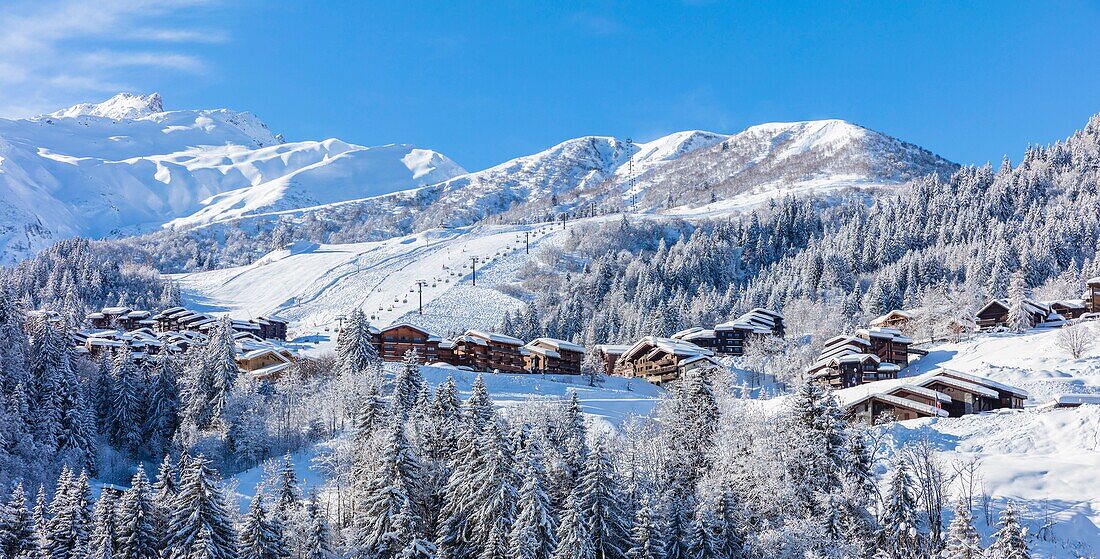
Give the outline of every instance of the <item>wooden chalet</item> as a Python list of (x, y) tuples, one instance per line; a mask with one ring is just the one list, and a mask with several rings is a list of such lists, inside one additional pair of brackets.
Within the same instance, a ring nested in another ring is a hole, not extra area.
[(1086, 313), (1088, 309), (1084, 300), (1061, 300), (1044, 302), (1050, 307), (1051, 311), (1066, 320), (1074, 320), (1079, 318)]
[(533, 340), (524, 346), (525, 352), (524, 356), (526, 369), (531, 372), (553, 374), (580, 374), (585, 349), (581, 345), (553, 338), (542, 337)]
[(406, 352), (415, 350), (421, 362), (426, 363), (434, 362), (439, 360), (439, 346), (442, 338), (422, 328), (406, 323), (398, 323), (382, 329), (376, 334), (372, 333), (372, 337), (378, 340), (376, 347), (381, 358), (385, 361), (403, 361)]
[(877, 317), (869, 322), (870, 326), (874, 327), (895, 329), (901, 331), (909, 328), (914, 318), (913, 314), (904, 310), (894, 309), (884, 315)]
[(469, 330), (464, 334), (457, 338), (454, 345), (455, 365), (460, 366), (466, 366), (478, 371), (525, 372), (524, 342), (516, 338), (502, 334), (477, 330)]
[(732, 321), (714, 326), (715, 340), (713, 348), (718, 353), (737, 356), (743, 355), (746, 342), (754, 336), (774, 335), (782, 337), (785, 332), (782, 314), (774, 311), (757, 307)]
[(836, 389), (846, 388), (880, 380), (895, 379), (902, 367), (895, 363), (886, 362), (872, 350), (872, 343), (869, 339), (856, 335), (841, 335), (827, 340), (819, 358), (805, 371), (810, 378)]
[(669, 338), (647, 336), (637, 341), (618, 357), (615, 367), (615, 374), (622, 376), (642, 378), (655, 384), (661, 384), (678, 380), (688, 371), (698, 368), (708, 368), (720, 366), (713, 358), (713, 351), (685, 341)]
[(1055, 396), (1052, 400), (1036, 407), (1036, 409), (1045, 411), (1052, 409), (1056, 409), (1075, 408), (1084, 405), (1100, 405), (1100, 394), (1060, 394)]
[(860, 386), (839, 390), (834, 393), (848, 413), (870, 423), (875, 423), (882, 414), (889, 412), (899, 421), (923, 417), (956, 417), (1000, 409), (1021, 409), (1029, 395), (1023, 390), (963, 372), (946, 369), (938, 369), (930, 372), (912, 377), (868, 383)]
[(911, 349), (912, 340), (904, 335), (898, 329), (878, 327), (860, 329), (856, 331), (857, 336), (867, 341), (869, 353), (877, 355), (881, 362), (894, 364), (903, 369), (909, 365), (908, 356), (910, 352), (926, 353), (925, 352)]
[(601, 344), (596, 346), (596, 351), (603, 363), (605, 376), (615, 375), (617, 362), (621, 355), (627, 351), (632, 346), (617, 344)]
[[(980, 329), (985, 330), (1007, 327), (1009, 322), (1010, 302), (1006, 299), (995, 299), (990, 301), (977, 312), (977, 324)], [(1052, 312), (1049, 306), (1029, 299), (1024, 299), (1024, 306), (1031, 327), (1044, 323)]]
[(681, 340), (692, 343), (702, 348), (714, 349), (717, 344), (717, 335), (715, 330), (698, 327), (692, 327), (673, 334), (670, 338)]
[(270, 339), (287, 340), (288, 321), (279, 317), (270, 316), (261, 316), (251, 322), (258, 326), (258, 335), (264, 339)]
[(293, 365), (292, 358), (287, 356), (285, 352), (273, 347), (263, 347), (237, 354), (236, 361), (241, 372), (254, 379), (276, 379)]
[(1096, 313), (1100, 313), (1100, 277), (1094, 277), (1086, 280), (1085, 304), (1089, 312)]

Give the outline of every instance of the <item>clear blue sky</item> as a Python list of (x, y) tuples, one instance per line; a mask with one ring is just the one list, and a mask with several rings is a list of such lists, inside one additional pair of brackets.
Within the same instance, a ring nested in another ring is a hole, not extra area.
[(980, 163), (1007, 155), (1016, 161), (1028, 143), (1046, 143), (1067, 136), (1100, 108), (1100, 2), (1003, 3), (791, 2), (769, 7), (765, 3), (687, 2), (262, 2), (226, 3), (200, 0), (133, 1), (110, 8), (86, 8), (75, 0), (19, 1), (0, 10), (0, 27), (26, 29), (22, 36), (0, 38), (0, 114), (11, 115), (108, 97), (113, 90), (161, 91), (169, 108), (227, 107), (254, 112), (290, 140), (335, 137), (366, 145), (399, 142), (437, 149), (473, 171), (587, 133), (632, 137), (640, 141), (678, 130), (699, 128), (731, 133), (760, 122), (840, 117), (918, 144), (960, 163)]

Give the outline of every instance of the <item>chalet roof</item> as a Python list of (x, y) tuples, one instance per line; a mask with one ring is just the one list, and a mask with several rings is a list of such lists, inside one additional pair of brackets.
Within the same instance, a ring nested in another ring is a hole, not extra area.
[(724, 323), (715, 326), (714, 331), (722, 331), (738, 329), (743, 330), (750, 330), (757, 333), (770, 333), (775, 327), (778, 321), (782, 321), (783, 317), (781, 313), (758, 307), (748, 312), (743, 314), (734, 320)]
[(896, 343), (908, 344), (913, 342), (910, 338), (904, 336), (901, 331), (893, 328), (879, 327), (873, 327), (869, 328), (857, 329), (857, 335), (863, 338), (868, 339), (874, 338), (881, 339), (886, 339)]
[(88, 313), (86, 316), (87, 319), (101, 319), (105, 317), (104, 313), (98, 312), (91, 312), (93, 313)]
[(278, 350), (272, 347), (265, 347), (252, 350), (237, 356), (237, 359), (246, 361), (269, 355), (274, 355), (281, 361), (289, 363), (289, 359)]
[(629, 358), (649, 353), (655, 350), (660, 351), (681, 357), (693, 357), (701, 355), (714, 355), (711, 351), (686, 341), (670, 338), (647, 336), (640, 339), (633, 344), (622, 354), (622, 358)]
[(1096, 276), (1098, 277), (1092, 277), (1085, 281), (1086, 285), (1091, 286), (1100, 286), (1100, 276)]
[(143, 319), (148, 317), (151, 315), (150, 311), (144, 310), (134, 310), (129, 312), (126, 316), (131, 319)]
[(907, 391), (924, 396), (937, 401), (946, 403), (950, 402), (950, 397), (946, 397), (935, 392), (907, 382), (910, 379), (892, 379), (872, 382), (832, 392), (842, 407), (848, 408), (870, 399), (876, 399), (896, 406), (914, 410), (926, 415), (946, 417), (950, 414), (941, 408), (913, 400), (897, 395), (898, 392)]
[(712, 357), (708, 355), (698, 355), (696, 356), (687, 358), (679, 362), (679, 366), (682, 367), (698, 362), (703, 361), (709, 362), (712, 365), (717, 366), (721, 365)]
[(523, 346), (524, 342), (517, 338), (503, 334), (478, 330), (467, 330), (466, 335), (471, 336), (498, 343), (516, 346)]
[[(1043, 303), (1037, 302), (1029, 298), (1025, 298), (1023, 302), (1025, 310), (1030, 313), (1043, 315), (1044, 317), (1050, 314), (1051, 310), (1049, 306)], [(1011, 304), (1009, 300), (1003, 298), (1001, 299), (993, 299), (980, 309), (974, 314), (979, 314), (994, 305), (998, 305), (1005, 309), (1011, 309)]]
[(128, 307), (120, 306), (114, 307), (105, 307), (100, 311), (105, 315), (119, 315), (128, 313), (132, 310)]
[(288, 362), (274, 364), (246, 373), (246, 377), (254, 379), (263, 379), (289, 368), (292, 364)]
[(1064, 407), (1086, 405), (1100, 405), (1100, 394), (1057, 394), (1052, 400), (1037, 407), (1039, 409), (1047, 409), (1059, 407)]
[(550, 348), (559, 351), (565, 351), (579, 353), (585, 353), (585, 348), (581, 345), (563, 340), (547, 337), (541, 337), (533, 340), (525, 346), (531, 348), (535, 346), (541, 346)]
[(440, 340), (439, 344), (439, 348), (450, 349), (454, 348), (455, 344), (455, 340), (445, 338)]
[(401, 323), (396, 323), (376, 331), (376, 333), (380, 333), (401, 328), (408, 328), (424, 334), (428, 341), (439, 341), (443, 338), (435, 334), (434, 334), (423, 328), (407, 322), (399, 322)]
[(1009, 385), (997, 382), (987, 378), (978, 376), (952, 369), (945, 368), (941, 368), (933, 371), (943, 375), (953, 377), (973, 383), (989, 387), (1002, 392), (1007, 392), (1023, 399), (1029, 398), (1028, 392), (1022, 389)]
[(529, 344), (520, 349), (527, 354), (534, 353), (551, 358), (559, 358), (560, 360), (561, 354), (557, 351), (547, 347), (533, 346)]
[(630, 349), (631, 345), (615, 344), (598, 344), (595, 349), (609, 355), (621, 355)]
[(1065, 300), (1045, 301), (1043, 303), (1052, 308), (1057, 305), (1070, 309), (1085, 309), (1087, 307), (1084, 301), (1080, 299), (1063, 299)]
[(885, 314), (875, 318), (868, 323), (872, 326), (878, 326), (893, 319), (910, 319), (914, 316), (909, 312), (903, 310), (895, 309)]
[(869, 345), (868, 341), (860, 337), (848, 334), (842, 334), (826, 340), (824, 346), (826, 348), (842, 342), (845, 344), (850, 343), (856, 343), (864, 346)]
[(258, 319), (267, 321), (273, 323), (289, 324), (289, 320), (279, 316), (275, 315), (269, 315), (263, 316), (258, 317)]

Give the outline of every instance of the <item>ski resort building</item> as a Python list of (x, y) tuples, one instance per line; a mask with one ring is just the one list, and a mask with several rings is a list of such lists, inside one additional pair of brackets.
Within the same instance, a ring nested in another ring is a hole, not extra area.
[[(976, 313), (978, 328), (986, 330), (1009, 327), (1011, 302), (1007, 299), (995, 299), (990, 301)], [(1030, 299), (1024, 299), (1023, 306), (1028, 319), (1029, 328), (1046, 322), (1053, 312), (1050, 306)]]
[(650, 336), (646, 336), (633, 344), (617, 358), (614, 373), (620, 376), (641, 378), (658, 385), (678, 380), (688, 371), (698, 368), (708, 368), (721, 366), (713, 357), (714, 353), (710, 350), (682, 340)]
[(454, 345), (454, 365), (469, 367), (476, 371), (525, 372), (524, 342), (516, 338), (502, 334), (477, 330), (469, 330), (464, 334), (457, 338)]
[(909, 328), (913, 321), (914, 317), (912, 313), (904, 310), (894, 309), (884, 315), (877, 317), (868, 322), (871, 327), (886, 328), (891, 328), (901, 331)]
[(885, 361), (873, 350), (871, 338), (855, 335), (840, 335), (826, 341), (824, 347), (817, 360), (805, 371), (810, 378), (836, 389), (846, 388), (880, 380), (895, 379), (902, 367), (896, 363)]
[(421, 361), (427, 363), (439, 361), (439, 346), (442, 341), (441, 337), (419, 327), (406, 323), (398, 323), (379, 330), (372, 328), (371, 337), (379, 356), (385, 361), (403, 361), (407, 351), (415, 351)]
[(909, 365), (909, 352), (925, 354), (924, 350), (917, 350), (910, 347), (912, 340), (902, 334), (900, 330), (892, 328), (872, 327), (873, 328), (860, 329), (856, 331), (857, 336), (868, 342), (867, 346), (868, 352), (878, 356), (880, 362), (893, 364), (898, 366), (900, 371)]
[(777, 312), (758, 307), (740, 316), (735, 320), (717, 325), (713, 328), (714, 336), (713, 350), (718, 353), (737, 356), (744, 355), (745, 345), (753, 336), (761, 336), (772, 335), (780, 337), (784, 335), (783, 315)]
[(553, 338), (542, 337), (533, 340), (524, 346), (525, 367), (528, 371), (536, 373), (559, 374), (580, 374), (585, 351), (584, 346)]
[(601, 344), (596, 346), (596, 351), (603, 363), (604, 367), (604, 373), (609, 376), (616, 374), (616, 367), (618, 360), (631, 346), (619, 344)]
[(925, 417), (956, 417), (1000, 409), (1021, 409), (1029, 395), (1023, 390), (970, 374), (948, 369), (939, 369), (918, 376), (872, 382), (834, 392), (839, 402), (849, 415), (869, 423), (874, 424), (887, 414), (898, 420), (904, 420)]

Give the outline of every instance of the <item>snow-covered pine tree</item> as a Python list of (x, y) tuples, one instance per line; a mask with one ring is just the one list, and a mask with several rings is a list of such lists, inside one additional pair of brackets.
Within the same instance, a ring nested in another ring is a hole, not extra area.
[(557, 545), (556, 536), (556, 520), (547, 494), (542, 461), (542, 449), (537, 437), (531, 437), (522, 454), (522, 484), (519, 491), (518, 509), (515, 521), (509, 535), (509, 559), (550, 559)]
[[(36, 497), (35, 506), (32, 512), (35, 534), (36, 553), (38, 557), (44, 557), (48, 556), (48, 526), (50, 518), (50, 508), (47, 503), (46, 491), (43, 483), (39, 487)], [(58, 488), (61, 487), (59, 476)]]
[[(236, 361), (235, 353), (234, 332), (231, 319), (227, 316), (221, 319), (218, 324), (211, 332), (205, 348), (206, 356), (205, 362), (209, 370), (212, 390), (210, 399), (211, 413), (214, 420), (224, 419), (224, 415), (229, 397), (235, 386), (240, 371)], [(212, 543), (216, 544), (218, 535), (214, 531)]]
[(304, 559), (330, 559), (334, 557), (330, 541), (330, 532), (328, 522), (324, 512), (320, 509), (319, 496), (314, 492), (310, 496), (306, 506), (306, 515), (309, 522), (304, 544)]
[(1012, 273), (1008, 291), (1008, 323), (1009, 329), (1014, 332), (1021, 333), (1032, 327), (1031, 318), (1027, 308), (1027, 297), (1028, 297), (1026, 280), (1022, 270), (1018, 270)]
[(629, 537), (630, 520), (624, 508), (626, 500), (620, 490), (620, 486), (605, 443), (601, 437), (597, 437), (585, 465), (585, 470), (579, 485), (581, 497), (588, 509), (586, 515), (590, 523), (593, 545), (597, 559), (623, 559), (626, 550), (630, 548)]
[(674, 387), (673, 395), (664, 411), (663, 418), (667, 424), (666, 435), (673, 462), (671, 466), (678, 476), (689, 476), (681, 481), (690, 488), (706, 471), (709, 466), (708, 457), (712, 446), (718, 418), (718, 403), (709, 377), (715, 372), (710, 370), (694, 369), (686, 374), (684, 379)]
[(465, 419), (474, 432), (479, 434), (484, 432), (488, 425), (494, 421), (495, 413), (493, 403), (488, 393), (487, 388), (480, 373), (476, 378), (473, 384), (470, 397), (465, 401)]
[(593, 544), (593, 540), (590, 520), (587, 515), (587, 505), (581, 485), (578, 485), (568, 497), (562, 512), (558, 528), (558, 544), (551, 559), (596, 559), (596, 550)]
[(268, 517), (268, 513), (264, 507), (262, 493), (258, 487), (254, 498), (244, 521), (240, 536), (240, 559), (285, 559), (290, 556), (281, 533), (276, 528), (274, 520)]
[(488, 424), (481, 444), (487, 448), (483, 465), (476, 473), (470, 488), (472, 501), (475, 507), (473, 519), (474, 543), (480, 549), (480, 559), (501, 559), (508, 542), (508, 533), (514, 522), (518, 497), (515, 478), (514, 451), (505, 431), (506, 427), (497, 419)]
[(1015, 505), (1009, 501), (1001, 515), (1000, 527), (991, 537), (991, 543), (985, 554), (988, 559), (1030, 559), (1031, 556), (1026, 539), (1027, 529), (1018, 521)]
[(145, 444), (147, 456), (159, 456), (167, 452), (178, 426), (179, 406), (179, 369), (176, 357), (168, 352), (161, 352), (156, 359), (155, 370), (149, 391), (145, 430), (149, 441)]
[(208, 461), (202, 454), (188, 460), (186, 468), (182, 472), (177, 495), (172, 504), (173, 508), (169, 519), (166, 549), (168, 553), (165, 559), (197, 559), (201, 557), (212, 559), (235, 559), (237, 551), (237, 538), (222, 491), (215, 480)]
[(371, 327), (364, 312), (357, 308), (350, 313), (338, 337), (336, 350), (339, 372), (347, 374), (353, 374), (365, 371), (379, 360), (377, 350), (371, 342)]
[(87, 474), (83, 472), (74, 480), (70, 471), (65, 469), (59, 479), (57, 490), (50, 508), (52, 513), (46, 528), (46, 551), (50, 559), (84, 559), (87, 553), (92, 524), (91, 494)]
[(127, 345), (115, 354), (112, 369), (112, 394), (108, 425), (111, 442), (123, 451), (134, 453), (142, 442), (146, 408), (143, 396), (144, 388), (140, 386), (141, 380), (138, 373), (138, 368)]
[(93, 525), (89, 545), (89, 558), (94, 559), (113, 559), (118, 546), (116, 519), (116, 507), (118, 500), (118, 491), (112, 488), (105, 488), (96, 502), (93, 511)]
[(378, 383), (371, 382), (356, 414), (355, 420), (356, 428), (356, 444), (361, 447), (366, 447), (373, 435), (379, 427), (384, 425), (389, 414), (389, 410), (383, 397)]
[[(395, 419), (389, 430), (387, 441), (382, 450), (383, 454), (361, 496), (360, 512), (357, 516), (353, 543), (356, 557), (380, 559), (393, 559), (399, 555), (408, 540), (395, 540), (394, 532), (399, 521), (405, 523), (406, 536), (422, 533), (422, 515), (417, 501), (420, 497), (420, 470), (419, 463), (406, 438), (403, 423)], [(403, 516), (402, 509), (407, 501), (411, 506)]]
[(282, 467), (280, 471), (278, 489), (273, 513), (273, 517), (284, 524), (299, 508), (301, 493), (291, 454), (287, 453), (284, 457)]
[(415, 350), (409, 350), (404, 354), (402, 366), (395, 374), (393, 384), (392, 404), (395, 415), (407, 419), (410, 412), (416, 404), (417, 397), (424, 384), (424, 380), (421, 374), (419, 364), (419, 356)]
[(17, 483), (14, 487), (8, 500), (0, 511), (0, 556), (14, 558), (27, 556), (38, 549), (35, 534), (34, 518), (27, 506), (26, 499), (22, 483)]
[[(644, 497), (635, 514), (631, 531), (631, 545), (626, 554), (627, 559), (665, 559), (666, 555), (665, 547), (659, 522), (654, 518), (648, 498)], [(715, 556), (714, 559), (722, 559), (721, 556)]]
[(139, 463), (136, 472), (132, 477), (130, 488), (124, 492), (117, 506), (117, 548), (114, 559), (158, 559), (163, 539), (164, 519), (163, 512), (154, 503), (143, 465)]
[(52, 453), (56, 449), (61, 436), (61, 418), (62, 412), (60, 399), (61, 385), (66, 372), (71, 366), (67, 349), (68, 343), (65, 336), (50, 320), (41, 318), (30, 321), (31, 326), (30, 351), (29, 358), (31, 382), (28, 386), (29, 405), (36, 440), (43, 451)]
[(954, 517), (947, 530), (945, 546), (939, 556), (943, 559), (983, 559), (983, 552), (979, 535), (974, 526), (970, 500), (960, 496), (956, 504)]
[(919, 513), (916, 502), (912, 495), (910, 488), (912, 484), (905, 461), (899, 458), (895, 464), (895, 468), (885, 502), (881, 520), (881, 527), (876, 537), (878, 553), (889, 559), (917, 559), (922, 556), (923, 546), (919, 523)]

